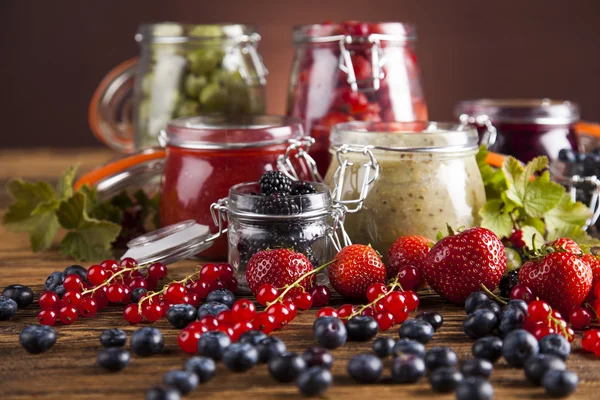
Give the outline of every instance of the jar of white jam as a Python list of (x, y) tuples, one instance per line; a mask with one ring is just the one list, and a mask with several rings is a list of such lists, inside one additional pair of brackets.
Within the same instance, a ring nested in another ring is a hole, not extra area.
[[(332, 188), (337, 185), (338, 189), (333, 194), (334, 200), (355, 199), (359, 197), (365, 197), (361, 207), (350, 207), (345, 220), (345, 229), (355, 243), (369, 244), (383, 255), (387, 255), (389, 247), (399, 237), (405, 235), (421, 235), (434, 239), (438, 231), (446, 231), (447, 224), (455, 228), (476, 226), (480, 221), (478, 212), (486, 200), (483, 183), (475, 158), (478, 148), (478, 132), (473, 126), (448, 123), (424, 122), (391, 122), (385, 123), (352, 122), (335, 125), (331, 135), (333, 160), (324, 180)], [(363, 166), (377, 163), (377, 172), (368, 188), (368, 196), (361, 196), (364, 190), (365, 174), (373, 171)]]

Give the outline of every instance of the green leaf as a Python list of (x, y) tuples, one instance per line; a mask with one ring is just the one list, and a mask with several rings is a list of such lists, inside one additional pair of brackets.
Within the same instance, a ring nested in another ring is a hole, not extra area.
[(494, 168), (487, 163), (486, 160), (488, 153), (486, 147), (481, 145), (477, 154), (476, 158), (479, 169), (484, 184), (487, 200), (499, 198), (501, 194), (507, 187), (506, 179), (502, 170)]
[(523, 221), (523, 225), (526, 226), (530, 226), (536, 229), (537, 231), (542, 233), (545, 232), (545, 225), (543, 220), (542, 219), (526, 216)]
[(73, 195), (73, 182), (76, 173), (79, 167), (79, 164), (75, 164), (77, 165), (72, 166), (65, 171), (59, 180), (57, 186), (56, 191), (58, 199), (61, 200), (67, 199)]
[(30, 214), (41, 204), (55, 201), (55, 193), (51, 186), (45, 182), (30, 183), (19, 179), (10, 181), (6, 187), (7, 192), (14, 198), (14, 201), (9, 207), (3, 218), (3, 223), (9, 231), (22, 232), (28, 232), (34, 229), (38, 219)]
[(522, 226), (521, 229), (523, 233), (522, 238), (526, 246), (530, 249), (534, 249), (533, 244), (535, 240), (535, 248), (539, 249), (543, 246), (545, 242), (543, 234), (533, 226)]
[(482, 218), (481, 226), (491, 230), (501, 238), (510, 236), (512, 231), (513, 225), (510, 215), (504, 211), (504, 203), (499, 199), (487, 201), (480, 211), (480, 215)]
[(567, 237), (575, 232), (582, 229), (586, 222), (592, 216), (592, 211), (580, 202), (574, 202), (568, 193), (564, 193), (560, 201), (556, 207), (546, 213), (544, 217), (548, 234), (547, 240), (551, 241), (561, 237)]
[(526, 214), (532, 217), (537, 218), (543, 217), (545, 213), (553, 209), (562, 198), (565, 191), (564, 187), (559, 184), (549, 180), (549, 173), (545, 172), (538, 178), (528, 184), (523, 199), (523, 203)]

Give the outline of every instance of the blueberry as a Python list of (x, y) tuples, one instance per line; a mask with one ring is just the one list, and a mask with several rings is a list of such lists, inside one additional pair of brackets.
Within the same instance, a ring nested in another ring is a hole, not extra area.
[(167, 386), (154, 386), (146, 392), (145, 400), (180, 400), (181, 396), (178, 390), (175, 388)]
[(554, 355), (546, 354), (536, 354), (528, 359), (525, 363), (524, 368), (526, 379), (537, 385), (540, 385), (543, 377), (546, 372), (550, 370), (566, 370), (566, 365), (562, 359)]
[(481, 358), (477, 358), (473, 359), (469, 359), (462, 362), (460, 369), (464, 377), (477, 376), (485, 378), (489, 378), (493, 371), (493, 364), (489, 361), (485, 359)]
[(214, 376), (216, 372), (216, 365), (213, 359), (208, 357), (200, 356), (196, 356), (189, 359), (186, 363), (184, 367), (185, 371), (193, 372), (198, 377), (199, 383), (204, 383), (210, 381)]
[(63, 285), (62, 284), (58, 286), (54, 289), (54, 292), (60, 297), (58, 298), (62, 298), (66, 291)]
[(470, 294), (467, 298), (465, 302), (465, 310), (467, 314), (472, 313), (479, 304), (483, 303), (487, 303), (491, 302), (491, 300), (486, 293), (481, 291), (477, 291)]
[(378, 331), (378, 323), (373, 317), (367, 316), (358, 315), (348, 320), (346, 324), (347, 335), (349, 340), (354, 341), (367, 341), (375, 337)]
[(226, 333), (219, 331), (209, 331), (202, 334), (199, 339), (197, 344), (198, 348), (198, 352), (200, 355), (209, 357), (215, 360), (219, 360), (222, 359), (225, 350), (231, 343), (230, 337)]
[(538, 343), (534, 336), (521, 328), (510, 333), (504, 338), (502, 350), (504, 358), (511, 366), (518, 367), (522, 367), (528, 358), (538, 353), (539, 349)]
[(170, 306), (167, 311), (166, 317), (169, 323), (174, 327), (178, 329), (183, 329), (191, 323), (196, 320), (197, 312), (196, 308), (189, 304), (176, 304)]
[(392, 378), (393, 382), (402, 384), (415, 383), (425, 375), (426, 369), (425, 364), (422, 358), (412, 354), (404, 354), (394, 358), (392, 366)]
[(420, 358), (424, 358), (426, 352), (425, 347), (422, 343), (416, 341), (411, 339), (400, 339), (395, 343), (393, 350), (393, 355), (398, 356), (404, 354), (411, 354), (416, 356)]
[(562, 161), (571, 163), (575, 162), (575, 155), (572, 149), (561, 149), (558, 154), (558, 159)]
[(524, 300), (518, 299), (513, 299), (508, 302), (505, 308), (505, 312), (507, 308), (515, 308), (520, 310), (527, 315), (528, 311), (528, 305)]
[(46, 291), (52, 291), (56, 292), (57, 287), (62, 285), (63, 282), (65, 277), (62, 271), (56, 271), (51, 274), (47, 279), (45, 283), (44, 287)]
[(378, 382), (383, 372), (383, 364), (380, 358), (370, 353), (364, 353), (353, 356), (348, 363), (347, 369), (349, 376), (357, 382), (363, 384), (369, 384)]
[(194, 373), (189, 371), (183, 370), (176, 370), (167, 372), (163, 376), (163, 383), (168, 386), (176, 388), (182, 395), (186, 395), (192, 391), (198, 386), (199, 382), (198, 376)]
[(320, 345), (328, 349), (334, 349), (345, 344), (348, 336), (346, 327), (340, 319), (335, 317), (319, 317), (315, 322), (313, 326), (315, 338)]
[(476, 339), (490, 334), (498, 325), (498, 320), (495, 313), (488, 309), (477, 309), (468, 315), (463, 322), (463, 330), (470, 338)]
[(241, 343), (246, 343), (251, 345), (254, 346), (259, 345), (257, 344), (268, 336), (262, 331), (258, 330), (250, 330), (245, 332), (240, 336), (240, 337), (238, 341)]
[(13, 317), (16, 312), (18, 308), (17, 302), (9, 297), (4, 296), (0, 296), (0, 321), (4, 321), (9, 320)]
[(430, 373), (429, 377), (429, 381), (431, 385), (433, 390), (439, 392), (449, 392), (454, 391), (457, 386), (463, 379), (463, 375), (459, 372), (453, 367), (442, 367), (444, 368), (439, 368)]
[(126, 343), (127, 338), (127, 334), (121, 329), (113, 328), (115, 329), (111, 329), (105, 330), (100, 334), (99, 340), (100, 338), (100, 343), (103, 347), (107, 348), (112, 347), (123, 347)]
[(258, 361), (258, 352), (254, 346), (248, 343), (238, 343), (240, 342), (232, 344), (225, 349), (223, 356), (224, 363), (230, 371), (237, 372), (244, 372), (250, 369), (256, 365)]
[(501, 339), (495, 336), (487, 336), (476, 340), (472, 346), (472, 352), (474, 357), (478, 358), (482, 358), (487, 360), (493, 363), (499, 359), (502, 355), (502, 351), (503, 343)]
[(279, 382), (290, 382), (296, 379), (301, 373), (307, 369), (306, 363), (302, 357), (295, 353), (287, 353), (280, 356), (271, 358), (268, 363), (268, 369), (271, 376)]
[(52, 327), (40, 325), (31, 325), (24, 328), (19, 335), (19, 343), (29, 352), (33, 354), (38, 354), (49, 350), (56, 342), (57, 336), (55, 331)]
[(509, 333), (517, 329), (522, 329), (527, 314), (520, 309), (516, 307), (507, 307), (502, 314), (500, 321), (499, 327), (499, 331), (501, 336), (505, 336)]
[(116, 347), (109, 348), (103, 349), (98, 353), (97, 360), (97, 364), (101, 367), (107, 370), (114, 372), (123, 370), (129, 363), (131, 358), (130, 352), (126, 350)]
[(394, 339), (390, 337), (379, 337), (375, 339), (372, 345), (372, 349), (377, 356), (381, 358), (385, 358), (392, 355), (394, 347), (396, 343)]
[(403, 323), (399, 329), (399, 337), (403, 339), (405, 338), (415, 340), (423, 344), (425, 344), (429, 342), (433, 336), (434, 330), (431, 324), (423, 320), (408, 320)]
[(158, 329), (150, 327), (145, 327), (137, 329), (131, 336), (130, 347), (134, 354), (144, 357), (151, 356), (160, 353), (164, 346), (164, 341), (162, 333)]
[(458, 357), (454, 351), (447, 347), (434, 347), (425, 353), (424, 361), (427, 368), (430, 371), (443, 367), (455, 367), (458, 363)]
[(88, 282), (87, 277), (87, 270), (83, 267), (79, 265), (71, 265), (64, 270), (63, 274), (65, 277), (71, 274), (74, 274), (79, 276), (83, 282)]
[(466, 377), (456, 386), (456, 400), (493, 400), (494, 391), (492, 385), (485, 379), (481, 377)]
[(423, 320), (431, 324), (435, 332), (436, 331), (443, 325), (443, 319), (442, 315), (438, 312), (421, 312), (421, 313), (417, 315), (415, 319), (422, 320)]
[(232, 307), (236, 300), (235, 296), (230, 290), (224, 289), (216, 289), (209, 293), (206, 299), (207, 302), (214, 302), (223, 304), (230, 308)]
[(256, 346), (257, 350), (259, 354), (259, 361), (265, 363), (263, 362), (268, 362), (271, 358), (279, 356), (286, 353), (287, 349), (285, 343), (280, 339), (276, 337), (272, 336), (268, 336), (261, 340)]
[(138, 287), (131, 292), (131, 299), (132, 303), (138, 303), (142, 296), (143, 296), (148, 292), (147, 289)]
[(217, 317), (221, 311), (229, 310), (229, 307), (221, 303), (213, 302), (207, 302), (199, 307), (197, 311), (197, 318), (200, 319), (208, 315), (211, 315)]
[(296, 384), (300, 392), (305, 396), (316, 396), (321, 394), (327, 390), (333, 383), (333, 376), (329, 370), (321, 367), (311, 367), (299, 375)]
[(574, 392), (578, 384), (578, 377), (576, 373), (571, 371), (550, 370), (542, 377), (542, 384), (547, 394), (551, 397), (565, 397)]
[(33, 302), (33, 291), (28, 287), (17, 284), (13, 284), (15, 285), (10, 285), (5, 288), (2, 293), (2, 296), (9, 298), (15, 301), (19, 309), (25, 308)]
[(585, 163), (585, 162), (587, 158), (587, 154), (583, 152), (578, 152), (576, 153), (575, 154), (575, 162), (579, 164)]
[(565, 360), (569, 357), (571, 350), (571, 346), (567, 339), (563, 336), (558, 334), (549, 334), (540, 339), (539, 344), (539, 349), (540, 353), (547, 354), (551, 354)]
[(327, 350), (322, 348), (316, 347), (309, 347), (302, 353), (302, 357), (306, 363), (308, 367), (318, 366), (324, 368), (331, 369), (334, 359), (332, 354)]
[(499, 319), (502, 313), (502, 309), (500, 305), (498, 303), (491, 301), (487, 301), (489, 302), (483, 302), (476, 305), (474, 310), (473, 311), (473, 312), (480, 309), (484, 309), (488, 310), (493, 311), (497, 318)]

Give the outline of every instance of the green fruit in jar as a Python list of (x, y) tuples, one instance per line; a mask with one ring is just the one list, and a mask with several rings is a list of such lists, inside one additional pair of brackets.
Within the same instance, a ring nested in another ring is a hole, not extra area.
[(202, 105), (203, 110), (210, 112), (214, 112), (221, 111), (225, 110), (227, 105), (228, 99), (228, 94), (226, 89), (215, 83), (211, 83), (202, 90), (200, 94), (200, 101)]
[(193, 72), (199, 75), (207, 75), (218, 67), (222, 60), (224, 55), (223, 51), (219, 49), (197, 49), (186, 55), (189, 63), (189, 69)]
[(193, 98), (197, 98), (204, 87), (208, 84), (208, 79), (204, 76), (197, 76), (193, 74), (188, 74), (185, 79), (184, 86), (184, 90), (187, 96)]
[(146, 96), (150, 96), (152, 91), (153, 81), (153, 74), (151, 73), (147, 73), (142, 79), (141, 87), (142, 93)]
[(248, 86), (243, 82), (232, 83), (227, 86), (228, 95), (229, 99), (228, 107), (230, 113), (237, 114), (246, 114), (251, 113), (251, 105), (250, 92)]
[(506, 272), (509, 272), (517, 269), (521, 267), (522, 263), (522, 260), (518, 252), (511, 248), (507, 247), (505, 248), (506, 254)]
[(204, 38), (211, 37), (223, 37), (223, 28), (218, 25), (198, 25), (191, 27), (188, 31), (188, 36), (200, 37)]
[(176, 114), (177, 117), (186, 117), (195, 116), (200, 113), (200, 105), (197, 101), (189, 100), (185, 100), (177, 107)]

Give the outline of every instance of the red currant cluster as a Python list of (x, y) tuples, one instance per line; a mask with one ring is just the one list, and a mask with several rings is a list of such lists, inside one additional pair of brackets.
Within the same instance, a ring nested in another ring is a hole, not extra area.
[(149, 266), (139, 265), (133, 258), (125, 258), (119, 262), (112, 260), (105, 260), (101, 264), (91, 266), (87, 272), (87, 283), (77, 274), (66, 275), (63, 284), (65, 292), (61, 299), (56, 293), (49, 291), (43, 293), (38, 300), (41, 310), (38, 316), (39, 323), (43, 325), (54, 325), (57, 320), (66, 325), (71, 324), (76, 321), (79, 315), (86, 317), (93, 317), (98, 311), (107, 307), (109, 303), (115, 303), (128, 304), (131, 300), (132, 292), (136, 289), (141, 288), (145, 290), (151, 290), (156, 287), (159, 280), (167, 275), (167, 267), (161, 263), (154, 263)]
[(600, 357), (600, 329), (590, 329), (585, 331), (582, 338), (582, 346), (584, 350), (594, 353), (598, 357)]
[(547, 335), (555, 333), (562, 335), (571, 342), (574, 340), (574, 332), (572, 328), (567, 326), (567, 322), (558, 311), (552, 309), (549, 304), (541, 300), (536, 300), (528, 303), (528, 314), (523, 324), (523, 328), (532, 334), (538, 340)]
[[(317, 318), (323, 316), (334, 316), (342, 319), (345, 323), (351, 318), (357, 315), (363, 315), (373, 317), (377, 321), (380, 330), (388, 330), (395, 324), (400, 324), (405, 321), (408, 317), (409, 312), (414, 311), (419, 306), (419, 298), (416, 292), (409, 290), (403, 290), (403, 286), (400, 283), (400, 277), (396, 277), (387, 286), (381, 283), (372, 284), (368, 289), (366, 294), (369, 303), (361, 306), (356, 306), (349, 304), (343, 305), (336, 310), (332, 307), (323, 307), (317, 314)], [(415, 287), (419, 281), (416, 281)]]
[(163, 286), (162, 290), (156, 291), (148, 292), (141, 297), (137, 304), (130, 304), (125, 308), (123, 313), (125, 320), (132, 324), (136, 324), (141, 322), (145, 319), (149, 322), (154, 322), (165, 316), (170, 305), (179, 304), (189, 304), (195, 307), (199, 306), (202, 299), (206, 298), (209, 293), (217, 289), (227, 289), (233, 292), (237, 289), (238, 282), (234, 274), (233, 268), (228, 264), (211, 264), (205, 265), (197, 272), (178, 281), (171, 282)]

